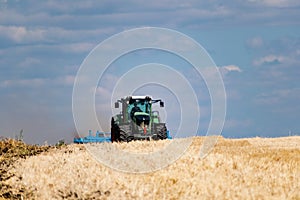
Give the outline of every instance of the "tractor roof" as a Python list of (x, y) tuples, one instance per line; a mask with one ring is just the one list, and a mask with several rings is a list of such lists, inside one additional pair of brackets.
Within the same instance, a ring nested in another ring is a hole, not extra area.
[(148, 98), (152, 99), (152, 97), (148, 95), (144, 95), (146, 96), (131, 96), (132, 99), (144, 99)]

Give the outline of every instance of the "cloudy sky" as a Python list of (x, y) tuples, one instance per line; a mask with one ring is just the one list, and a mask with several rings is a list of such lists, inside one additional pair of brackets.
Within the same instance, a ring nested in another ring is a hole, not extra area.
[[(97, 1), (85, 0), (62, 1), (50, 0), (41, 1), (27, 0), (0, 0), (0, 109), (0, 136), (12, 137), (23, 129), (25, 141), (31, 143), (55, 142), (63, 138), (70, 141), (75, 131), (72, 113), (72, 92), (75, 76), (84, 59), (95, 46), (112, 35), (128, 29), (148, 26), (168, 28), (184, 33), (198, 42), (206, 49), (218, 67), (223, 78), (227, 96), (227, 111), (225, 125), (222, 134), (227, 137), (252, 137), (256, 136), (271, 137), (300, 133), (300, 103), (300, 84), (298, 80), (300, 75), (300, 0), (240, 0), (224, 1), (218, 0), (200, 1), (162, 0), (144, 1), (137, 0), (119, 1), (105, 0)], [(161, 57), (152, 52), (138, 52), (121, 61), (116, 62), (104, 80), (108, 83), (116, 81), (121, 74), (114, 73), (116, 67), (121, 64), (131, 66), (144, 63), (157, 61), (152, 56)], [(204, 113), (204, 125), (210, 118), (208, 106), (209, 102), (204, 95), (200, 108)], [(107, 89), (99, 87), (96, 94), (100, 100), (110, 95)], [(175, 129), (172, 117), (168, 114), (171, 130)], [(179, 117), (173, 117), (177, 124)], [(170, 55), (165, 55), (164, 60), (168, 59)], [(173, 58), (169, 65), (175, 64)], [(95, 107), (101, 107), (100, 103)]]

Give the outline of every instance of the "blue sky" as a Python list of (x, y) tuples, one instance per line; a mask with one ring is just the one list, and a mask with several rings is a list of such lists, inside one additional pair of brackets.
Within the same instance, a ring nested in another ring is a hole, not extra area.
[[(116, 33), (133, 28), (151, 26), (174, 29), (192, 37), (206, 49), (222, 73), (227, 95), (227, 112), (223, 135), (227, 137), (248, 137), (261, 136), (266, 137), (287, 136), (291, 130), (292, 134), (300, 134), (300, 106), (298, 102), (300, 98), (299, 68), (300, 60), (300, 2), (296, 0), (242, 0), (222, 1), (218, 0), (204, 1), (162, 1), (154, 0), (150, 2), (134, 0), (125, 1), (46, 1), (0, 0), (0, 106), (0, 136), (12, 137), (24, 128), (24, 141), (31, 143), (55, 142), (63, 138), (70, 141), (75, 130), (72, 114), (72, 92), (74, 79), (79, 68), (84, 59), (97, 44)], [(119, 63), (141, 64), (148, 61), (149, 54), (137, 53)], [(107, 98), (108, 91), (100, 87), (98, 98)], [(112, 67), (112, 74), (107, 75), (106, 81), (117, 81)], [(205, 97), (201, 105), (204, 111), (210, 102)], [(209, 114), (204, 116), (204, 125), (209, 119)], [(170, 120), (170, 129), (175, 128)], [(168, 120), (172, 119), (168, 114)]]

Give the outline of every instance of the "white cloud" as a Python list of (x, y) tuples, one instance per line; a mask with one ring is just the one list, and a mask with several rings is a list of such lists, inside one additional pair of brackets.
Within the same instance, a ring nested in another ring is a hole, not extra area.
[(35, 88), (39, 87), (43, 87), (48, 86), (50, 82), (54, 83), (51, 85), (67, 86), (71, 86), (74, 84), (75, 76), (71, 75), (64, 75), (66, 76), (57, 77), (52, 79), (50, 78), (42, 78), (22, 79), (15, 79), (5, 80), (0, 83), (0, 87), (4, 88), (21, 87)]
[(68, 75), (60, 77), (59, 77), (53, 80), (54, 82), (60, 85), (71, 86), (73, 86), (75, 80), (75, 76), (73, 75)]
[(96, 104), (101, 107), (103, 103), (110, 103), (112, 96), (113, 91), (116, 85), (116, 84), (120, 77), (117, 76), (112, 74), (107, 73), (103, 75), (100, 81), (98, 87), (97, 85), (95, 96), (96, 94)]
[(101, 87), (97, 87), (96, 92), (96, 94), (99, 98), (100, 102), (102, 102), (110, 100), (110, 99), (112, 95), (111, 93), (113, 93), (107, 88), (106, 88), (99, 86)]
[(241, 68), (235, 65), (228, 65), (226, 66), (220, 67), (230, 72), (234, 71), (241, 72), (243, 71), (240, 69)]
[(259, 48), (263, 46), (263, 42), (264, 43), (262, 38), (260, 37), (256, 37), (252, 38), (248, 40), (246, 41), (248, 42), (246, 42), (249, 47), (254, 48)]
[(86, 42), (89, 40), (96, 38), (99, 40), (99, 36), (110, 35), (115, 32), (115, 28), (111, 28), (111, 27), (99, 29), (100, 28), (92, 29), (87, 29), (83, 30), (79, 29), (74, 30), (57, 27), (44, 27), (28, 28), (25, 26), (6, 26), (0, 25), (0, 37), (7, 39), (15, 43), (29, 43), (31, 44), (36, 43), (41, 44), (42, 42), (51, 43), (59, 43), (62, 48), (66, 48), (74, 52), (81, 52), (85, 51), (90, 50), (96, 45), (92, 42)]
[(265, 56), (255, 60), (253, 62), (254, 65), (259, 66), (266, 64), (279, 64), (286, 60), (286, 57), (279, 55), (275, 55), (272, 54)]
[(68, 76), (65, 76), (65, 83), (69, 85), (73, 85), (74, 84), (75, 76), (70, 75), (66, 75)]
[(223, 77), (227, 75), (228, 73), (235, 72), (239, 72), (239, 73), (243, 71), (240, 69), (241, 68), (235, 65), (228, 65), (226, 66), (219, 67), (221, 73)]
[(213, 7), (204, 9), (204, 8), (195, 7), (191, 6), (190, 8), (184, 9), (179, 12), (181, 17), (189, 18), (193, 17), (194, 18), (212, 18), (229, 16), (229, 15), (233, 14), (232, 10), (231, 10), (227, 7), (223, 6)]
[(297, 0), (247, 0), (250, 2), (262, 4), (266, 6), (275, 7), (290, 7), (299, 6), (300, 4), (300, 2)]
[(79, 43), (81, 42), (77, 43), (75, 43), (59, 45), (58, 47), (63, 51), (66, 52), (79, 53), (83, 53), (90, 52), (97, 44), (86, 42)]
[(9, 88), (10, 87), (18, 87), (22, 86), (27, 87), (38, 87), (44, 85), (46, 83), (46, 79), (36, 78), (32, 78), (34, 79), (24, 79), (10, 80), (6, 80), (1, 83), (1, 87)]
[[(51, 41), (60, 41), (65, 43), (67, 41), (76, 41), (76, 43), (85, 43), (83, 42), (77, 42), (83, 40), (87, 41), (87, 39), (95, 38), (99, 39), (100, 36), (106, 35), (110, 35), (115, 32), (115, 28), (111, 27), (98, 28), (92, 29), (74, 29), (76, 30), (71, 29), (67, 29), (59, 27), (48, 27), (46, 30), (46, 35), (48, 40)], [(89, 43), (84, 42), (88, 45)]]
[(20, 43), (26, 42), (39, 41), (43, 39), (44, 38), (45, 30), (41, 29), (27, 29), (26, 27), (22, 26), (6, 26), (0, 25), (0, 36), (5, 37), (15, 42)]

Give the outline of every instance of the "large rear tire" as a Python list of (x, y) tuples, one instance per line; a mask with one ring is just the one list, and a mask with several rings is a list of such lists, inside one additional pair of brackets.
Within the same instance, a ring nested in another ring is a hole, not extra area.
[(114, 119), (112, 116), (111, 123), (111, 141), (114, 142), (118, 142), (120, 139), (120, 130), (119, 126), (115, 123)]
[(167, 129), (165, 123), (159, 123), (161, 124), (156, 124), (155, 127), (155, 131), (158, 139), (163, 140), (168, 138), (167, 131)]

